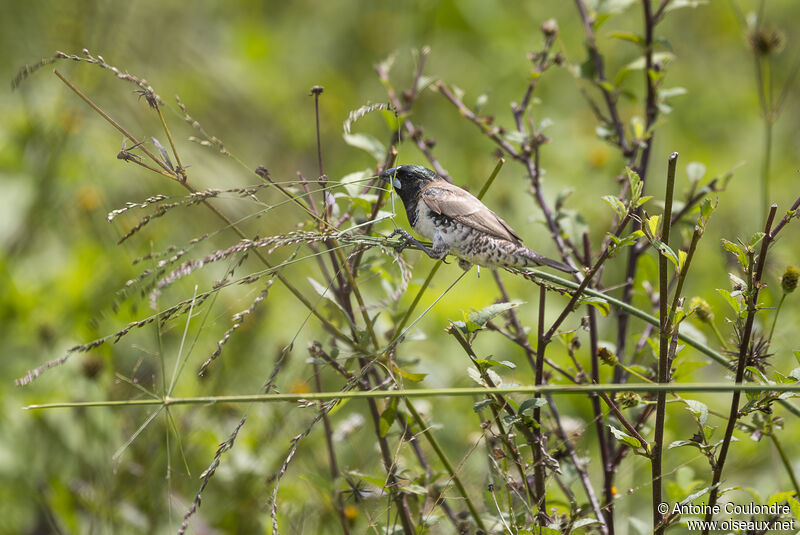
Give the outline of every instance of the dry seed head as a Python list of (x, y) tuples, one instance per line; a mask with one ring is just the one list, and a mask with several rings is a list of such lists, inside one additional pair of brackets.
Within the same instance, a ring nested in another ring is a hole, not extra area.
[(753, 52), (759, 56), (766, 56), (772, 54), (777, 54), (783, 50), (785, 43), (785, 34), (780, 30), (776, 28), (759, 28), (748, 34), (748, 41)]

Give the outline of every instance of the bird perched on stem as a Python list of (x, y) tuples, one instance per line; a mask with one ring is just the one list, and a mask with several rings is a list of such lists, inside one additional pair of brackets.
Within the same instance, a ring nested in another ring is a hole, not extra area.
[(544, 265), (569, 273), (576, 272), (574, 268), (543, 256), (522, 245), (521, 239), (509, 225), (474, 196), (463, 189), (444, 180), (432, 170), (418, 165), (405, 165), (385, 170), (379, 177), (392, 184), (402, 200), (412, 229), (420, 235), (432, 241), (432, 249), (425, 246), (402, 229), (396, 229), (393, 235), (400, 234), (405, 238), (405, 242), (414, 244), (434, 259), (443, 259), (448, 253), (459, 257), (459, 267), (467, 271), (473, 264), (491, 268), (502, 267), (526, 267)]

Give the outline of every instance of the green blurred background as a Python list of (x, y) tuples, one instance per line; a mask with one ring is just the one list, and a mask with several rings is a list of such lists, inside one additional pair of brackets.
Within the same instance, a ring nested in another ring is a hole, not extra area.
[[(572, 2), (475, 0), (419, 2), (33, 2), (0, 4), (0, 78), (7, 81), (0, 100), (0, 321), (3, 356), (0, 365), (0, 533), (129, 533), (174, 531), (198, 487), (198, 477), (244, 412), (242, 406), (178, 408), (174, 414), (180, 445), (160, 414), (127, 448), (122, 448), (151, 412), (138, 408), (21, 411), (27, 403), (141, 397), (128, 380), (158, 386), (159, 352), (172, 367), (180, 345), (183, 319), (161, 332), (142, 328), (121, 341), (75, 357), (26, 388), (14, 387), (13, 379), (70, 347), (113, 332), (151, 313), (146, 298), (122, 300), (116, 292), (143, 269), (131, 260), (215, 230), (219, 226), (201, 208), (175, 210), (120, 246), (115, 242), (137, 221), (134, 214), (106, 223), (107, 212), (156, 194), (183, 195), (181, 187), (116, 159), (122, 137), (43, 67), (13, 93), (8, 86), (19, 68), (60, 51), (79, 54), (84, 47), (121, 69), (147, 79), (172, 108), (166, 112), (194, 186), (227, 188), (259, 182), (248, 170), (264, 164), (275, 177), (317, 176), (312, 85), (325, 86), (320, 105), (325, 172), (333, 179), (374, 166), (373, 158), (343, 143), (342, 124), (351, 110), (387, 99), (373, 66), (394, 54), (394, 86), (406, 88), (413, 72), (413, 49), (432, 47), (425, 74), (463, 89), (469, 106), (486, 94), (485, 112), (510, 125), (509, 102), (521, 99), (531, 69), (525, 54), (541, 47), (540, 23), (555, 17), (561, 30), (558, 46), (571, 67), (584, 63), (583, 30)], [(763, 133), (745, 28), (728, 1), (670, 13), (658, 31), (677, 58), (668, 66), (667, 87), (685, 87), (657, 132), (648, 187), (658, 205), (668, 153), (680, 152), (678, 196), (686, 191), (685, 163), (702, 161), (710, 178), (741, 164), (711, 221), (685, 294), (708, 298), (722, 325), (726, 305), (713, 289), (727, 287), (729, 264), (718, 238), (747, 237), (761, 227), (759, 172)], [(549, 71), (536, 88), (535, 118), (553, 120), (542, 153), (547, 197), (573, 187), (568, 203), (590, 225), (593, 244), (601, 241), (611, 212), (599, 197), (617, 191), (622, 159), (595, 135), (596, 120), (580, 94), (581, 86), (594, 91), (566, 68)], [(255, 533), (268, 529), (268, 480), (283, 459), (289, 441), (313, 416), (307, 408), (255, 406), (246, 427), (209, 486), (191, 529), (199, 533)], [(214, 375), (202, 382), (191, 373), (213, 350), (233, 314), (247, 307), (260, 288), (243, 288), (221, 294), (196, 334), (193, 357), (176, 390), (176, 395), (215, 395), (257, 392), (278, 354), (302, 324), (307, 312), (277, 283), (265, 304), (229, 345)], [(495, 164), (494, 146), (437, 94), (425, 90), (411, 117), (436, 144), (434, 152), (456, 182), (477, 191)], [(414, 370), (429, 374), (423, 386), (469, 385), (464, 356), (440, 334), (447, 321), (498, 298), (490, 277), (471, 274), (454, 295), (447, 296), (419, 326), (429, 338), (405, 345)], [(281, 491), (286, 533), (339, 532), (333, 520), (321, 440), (317, 432), (304, 442)], [(162, 135), (158, 121), (129, 85), (93, 66), (62, 61), (54, 65), (137, 136)], [(555, 255), (518, 165), (508, 162), (486, 198), (536, 250)], [(791, 91), (775, 128), (771, 194), (781, 214), (798, 195), (797, 156), (800, 145), (797, 91)], [(787, 486), (768, 444), (737, 443), (727, 471), (731, 483), (752, 487), (764, 497)], [(768, 1), (764, 19), (785, 34), (786, 46), (772, 61), (776, 87), (781, 88), (798, 58), (800, 6), (795, 0)], [(465, 456), (478, 425), (468, 400), (428, 400), (428, 412), (447, 425), (443, 440), (456, 459)], [(640, 6), (634, 6), (602, 25), (597, 38), (611, 74), (638, 57), (637, 47), (609, 35), (640, 28)], [(300, 335), (279, 384), (282, 391), (307, 387), (313, 373), (304, 362), (306, 342), (322, 336), (313, 319)], [(357, 447), (375, 440), (359, 426), (341, 446), (342, 466), (381, 477), (378, 454)], [(776, 331), (774, 365), (786, 373), (793, 368), (798, 308), (789, 300)], [(179, 95), (191, 114), (246, 166), (185, 140), (192, 132), (177, 112), (172, 95)], [(774, 289), (786, 264), (798, 263), (799, 225), (788, 227), (772, 253), (765, 280)], [(302, 216), (285, 205), (248, 227), (259, 235), (292, 229)], [(162, 297), (164, 304), (191, 297), (195, 283), (204, 289), (223, 273), (213, 268), (177, 285)], [(704, 462), (675, 453), (666, 457), (677, 479), (706, 479)], [(624, 465), (618, 484), (636, 488), (646, 482), (646, 460), (635, 458)], [(625, 119), (641, 111), (641, 76), (637, 71), (625, 83), (635, 100), (622, 100)], [(460, 273), (455, 265), (441, 270), (426, 300), (430, 303)], [(391, 133), (376, 114), (356, 125), (386, 143)], [(670, 416), (668, 440), (679, 438), (689, 416), (676, 409)], [(400, 145), (399, 163), (425, 163), (412, 143)], [(530, 286), (509, 279), (512, 298), (535, 302)], [(464, 467), (480, 489), (484, 464), (475, 454)], [(566, 398), (563, 412), (587, 420), (588, 405)], [(334, 415), (339, 426), (364, 412), (352, 402)], [(243, 200), (220, 203), (230, 214), (243, 215), (256, 209)], [(715, 364), (697, 372), (696, 380), (723, 380), (724, 372)], [(642, 496), (619, 499), (619, 510), (638, 515)], [(431, 261), (409, 253), (416, 279), (426, 274)], [(208, 251), (235, 243), (237, 237), (225, 233), (213, 239)], [(620, 282), (622, 260), (606, 274), (606, 284)], [(522, 318), (534, 325), (535, 305), (521, 306)], [(489, 354), (497, 340), (486, 335), (477, 345)], [(791, 424), (785, 444), (797, 443), (800, 430)], [(522, 354), (510, 349), (503, 357), (523, 363)], [(705, 399), (724, 408), (727, 397), (709, 396)], [(290, 274), (300, 284), (312, 267)], [(746, 13), (757, 3), (742, 0), (736, 4)], [(778, 293), (764, 293), (764, 302), (773, 304)]]

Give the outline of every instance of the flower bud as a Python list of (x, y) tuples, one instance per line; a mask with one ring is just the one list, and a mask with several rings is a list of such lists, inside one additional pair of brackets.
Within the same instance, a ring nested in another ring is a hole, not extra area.
[(785, 293), (790, 293), (794, 291), (797, 287), (800, 276), (800, 270), (795, 266), (790, 266), (786, 268), (786, 269), (781, 279), (781, 287)]
[(603, 364), (610, 366), (615, 366), (618, 362), (617, 358), (615, 354), (605, 347), (600, 347), (597, 351), (597, 355)]
[(634, 392), (618, 392), (615, 397), (615, 403), (621, 408), (631, 408), (635, 407), (642, 401), (641, 396)]
[(701, 322), (708, 324), (712, 323), (714, 319), (714, 315), (710, 306), (705, 300), (699, 297), (694, 297), (690, 303), (690, 308), (694, 310), (697, 317)]
[(542, 23), (541, 28), (542, 32), (547, 36), (555, 36), (558, 32), (558, 25), (556, 19), (548, 19)]

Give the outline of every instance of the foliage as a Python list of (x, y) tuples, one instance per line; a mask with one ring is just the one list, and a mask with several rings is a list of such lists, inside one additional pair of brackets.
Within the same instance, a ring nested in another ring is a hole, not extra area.
[[(172, 531), (382, 533), (612, 533), (626, 522), (657, 533), (688, 518), (657, 511), (659, 502), (713, 504), (719, 499), (798, 505), (791, 444), (796, 442), (798, 367), (794, 291), (798, 194), (778, 145), (795, 133), (779, 113), (793, 104), (791, 89), (797, 68), (780, 55), (786, 34), (766, 21), (791, 21), (796, 5), (761, 8), (749, 16), (727, 6), (679, 1), (579, 1), (515, 9), (495, 2), (446, 2), (396, 14), (378, 6), (290, 6), (254, 16), (245, 7), (198, 5), (194, 22), (179, 4), (143, 12), (120, 36), (148, 26), (159, 54), (139, 48), (70, 49), (21, 70), (6, 103), (4, 192), (2, 334), (7, 343), (3, 375), (19, 384), (0, 388), (5, 407), (2, 517), (12, 531)], [(529, 246), (580, 269), (572, 281), (535, 270), (460, 270), (401, 247), (390, 231), (407, 225), (402, 207), (376, 173), (396, 163), (422, 163), (475, 192), (523, 232)], [(741, 151), (760, 164), (762, 200), (739, 178)], [(681, 393), (681, 386), (706, 380), (723, 385), (730, 395)], [(18, 29), (4, 21), (11, 37), (42, 14), (35, 5), (20, 9)], [(758, 106), (738, 65), (756, 61)], [(541, 385), (583, 387), (580, 396), (530, 390)], [(721, 113), (733, 105), (754, 110), (752, 120)], [(469, 401), (449, 387), (478, 385)], [(44, 403), (52, 407), (20, 412), (19, 406)], [(727, 39), (722, 50), (707, 51), (718, 38)], [(753, 128), (759, 108), (766, 129)], [(776, 450), (781, 470), (766, 462)], [(176, 73), (187, 60), (192, 75)], [(213, 50), (226, 42), (228, 57)]]

